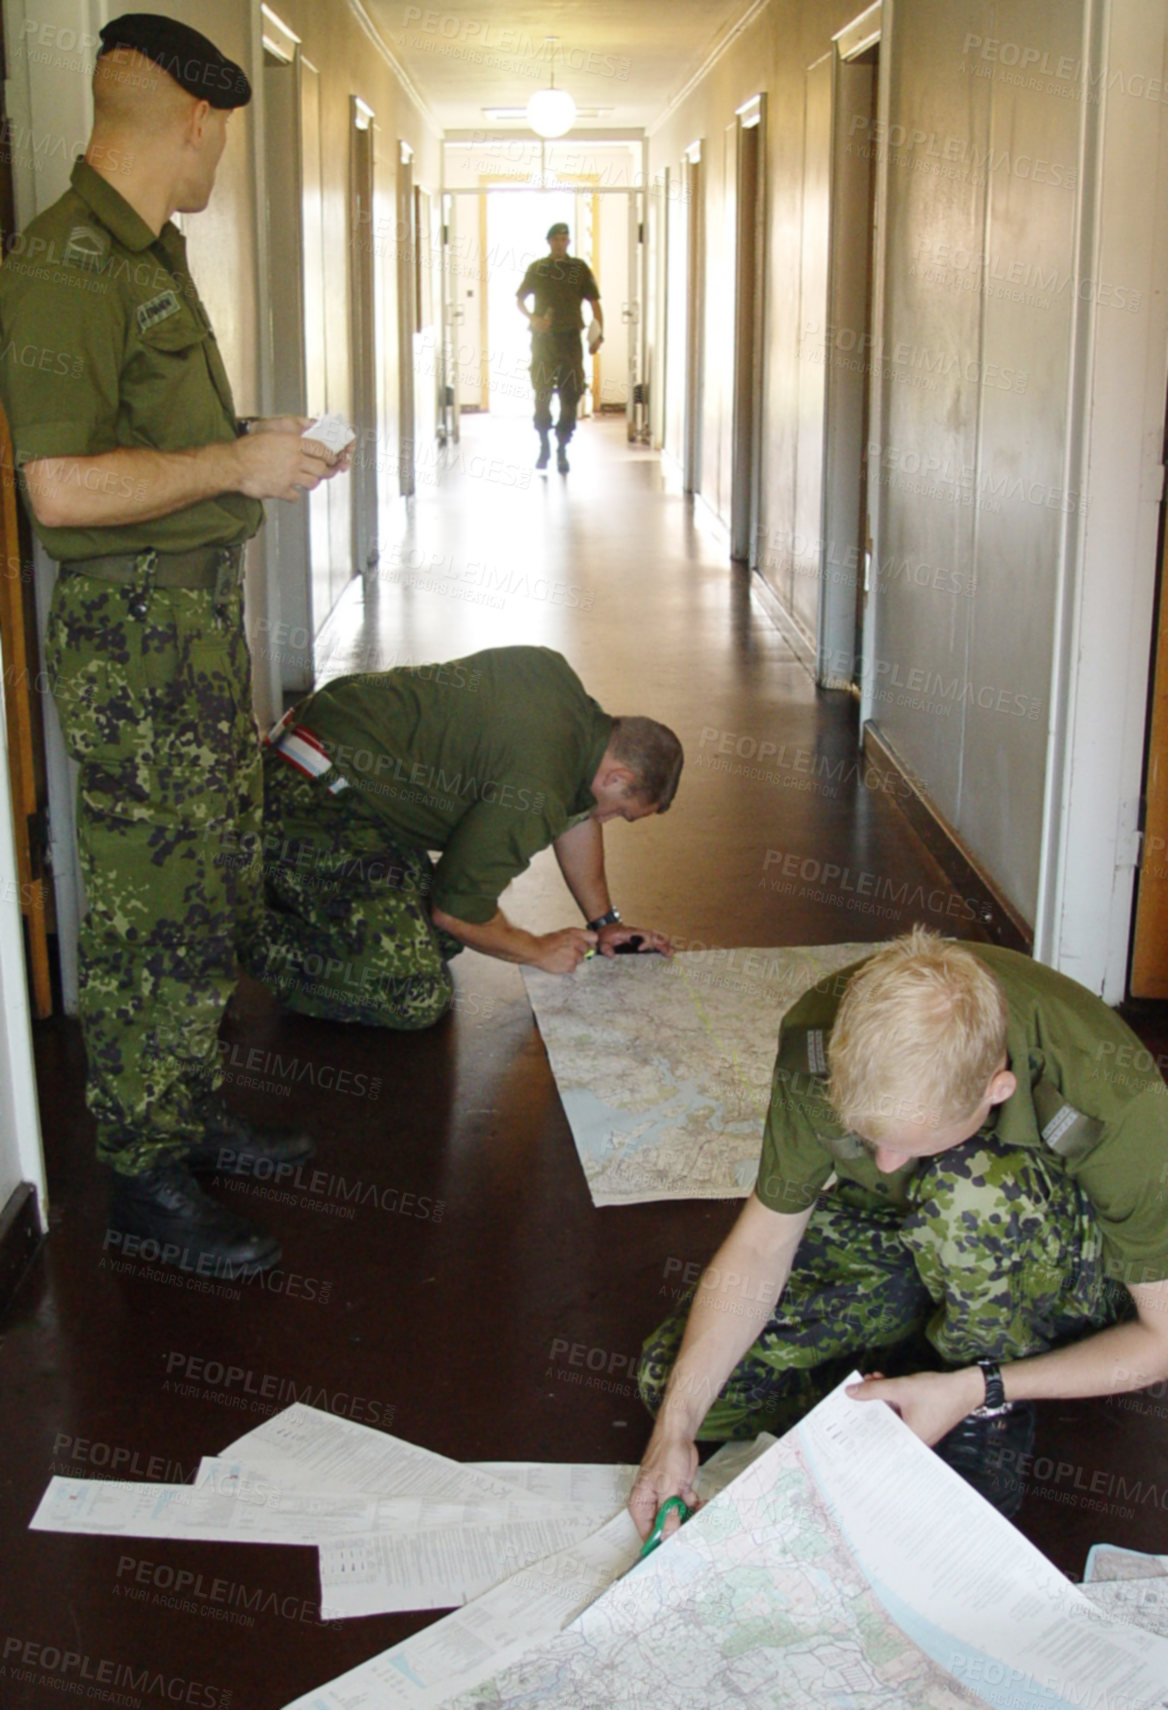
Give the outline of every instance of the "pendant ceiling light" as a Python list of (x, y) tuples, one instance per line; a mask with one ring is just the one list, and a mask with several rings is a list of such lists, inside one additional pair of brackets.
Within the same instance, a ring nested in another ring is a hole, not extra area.
[(548, 36), (547, 40), (551, 45), (551, 78), (549, 87), (535, 92), (530, 98), (526, 110), (528, 122), (535, 133), (546, 139), (553, 139), (565, 135), (571, 128), (577, 116), (576, 102), (568, 91), (555, 88), (555, 48), (558, 38)]

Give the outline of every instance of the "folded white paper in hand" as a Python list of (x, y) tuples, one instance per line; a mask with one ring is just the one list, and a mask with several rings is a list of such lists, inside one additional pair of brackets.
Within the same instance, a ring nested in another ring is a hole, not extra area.
[(598, 321), (594, 317), (589, 323), (587, 330), (587, 345), (590, 353), (595, 353), (604, 336)]
[(338, 413), (329, 413), (319, 417), (303, 432), (302, 437), (323, 445), (331, 452), (338, 455), (356, 440), (356, 430)]

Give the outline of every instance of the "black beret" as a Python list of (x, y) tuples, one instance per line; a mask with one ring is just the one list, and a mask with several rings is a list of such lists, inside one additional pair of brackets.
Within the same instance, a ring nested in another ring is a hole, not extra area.
[(553, 236), (560, 235), (570, 237), (570, 230), (568, 225), (563, 222), (556, 222), (547, 230), (546, 237), (549, 241)]
[(251, 99), (251, 85), (243, 69), (221, 53), (209, 39), (196, 30), (171, 18), (151, 13), (129, 13), (107, 23), (100, 31), (101, 46), (98, 57), (119, 47), (137, 51), (161, 67), (185, 90), (220, 110), (244, 107)]

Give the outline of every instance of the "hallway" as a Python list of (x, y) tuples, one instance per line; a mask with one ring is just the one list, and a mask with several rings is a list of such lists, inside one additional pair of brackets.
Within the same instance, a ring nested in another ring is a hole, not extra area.
[[(254, 1116), (295, 1112), (317, 1136), (320, 1184), (288, 1193), (247, 1185), (232, 1198), (281, 1236), (286, 1266), (249, 1288), (194, 1291), (173, 1276), (121, 1274), (100, 1253), (105, 1194), (82, 1101), (82, 1054), (76, 1022), (58, 1019), (38, 1027), (38, 1067), (54, 1220), (0, 1342), (2, 1513), (10, 1639), (152, 1669), (215, 1693), (189, 1701), (271, 1710), (431, 1620), (409, 1615), (320, 1625), (312, 1551), (29, 1534), (26, 1523), (51, 1473), (172, 1481), (297, 1396), (461, 1459), (638, 1460), (649, 1422), (626, 1375), (681, 1266), (706, 1259), (736, 1214), (736, 1204), (695, 1202), (593, 1209), (517, 969), (467, 952), (454, 963), (455, 1010), (428, 1034), (394, 1035), (294, 1017), (257, 985), (243, 985), (223, 1037), (230, 1100)], [(857, 765), (857, 712), (851, 697), (818, 691), (690, 501), (669, 485), (654, 453), (627, 445), (623, 420), (585, 422), (572, 446), (570, 477), (533, 475), (534, 436), (524, 424), (466, 417), (462, 442), (421, 474), (408, 529), (367, 582), (353, 581), (320, 640), (319, 677), (452, 656), (519, 640), (561, 649), (606, 710), (650, 713), (675, 726), (688, 753), (678, 799), (667, 816), (608, 830), (611, 892), (627, 918), (671, 932), (679, 949), (883, 939), (916, 919), (962, 936), (976, 935), (975, 913), (910, 835), (887, 781)], [(1040, 1409), (1038, 1459), (1021, 1526), (1065, 1571), (1079, 1575), (1088, 1545), (1102, 1538), (1144, 1549), (1163, 1541), (1155, 1489), (1168, 1487), (1168, 1456), (1153, 1399), (1123, 1397)], [(510, 916), (539, 930), (574, 923), (574, 911), (548, 850), (504, 898)], [(59, 1681), (46, 1669), (31, 1683), (4, 1681), (5, 1710), (36, 1710), (55, 1701)], [(1111, 1492), (1115, 1475), (1142, 1482), (1143, 1502), (1059, 1505), (1065, 1490)], [(564, 1351), (577, 1345), (613, 1376), (590, 1388)], [(776, 855), (798, 857), (786, 891), (771, 888)]]

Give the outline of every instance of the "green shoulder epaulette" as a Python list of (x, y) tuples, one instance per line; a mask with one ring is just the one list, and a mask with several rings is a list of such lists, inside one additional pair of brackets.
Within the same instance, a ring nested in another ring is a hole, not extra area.
[[(827, 1053), (828, 1031), (822, 1028), (782, 1027), (775, 1073), (785, 1079), (792, 1093), (799, 1093), (801, 1077), (814, 1084), (804, 1089), (819, 1100), (823, 1099), (825, 1082), (828, 1074)], [(817, 1139), (838, 1161), (850, 1162), (864, 1155), (865, 1147), (857, 1135), (818, 1132)]]
[(1032, 1099), (1042, 1138), (1046, 1145), (1061, 1158), (1073, 1161), (1085, 1157), (1103, 1140), (1105, 1132), (1104, 1123), (1081, 1112), (1067, 1101), (1052, 1081), (1042, 1078), (1032, 1088)]
[(800, 1073), (826, 1079), (828, 1071), (826, 1051), (828, 1034), (823, 1028), (785, 1027), (781, 1029), (777, 1066), (791, 1073)]

